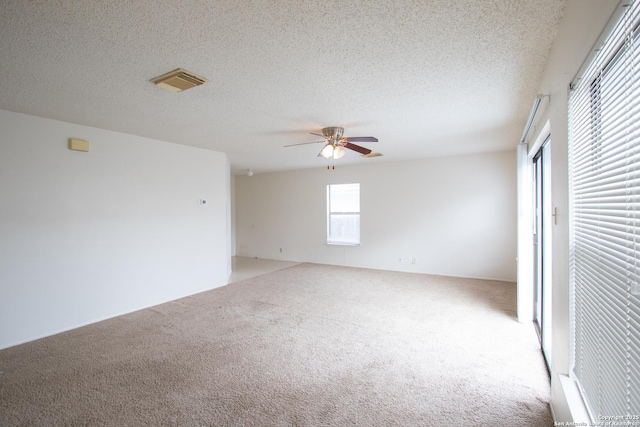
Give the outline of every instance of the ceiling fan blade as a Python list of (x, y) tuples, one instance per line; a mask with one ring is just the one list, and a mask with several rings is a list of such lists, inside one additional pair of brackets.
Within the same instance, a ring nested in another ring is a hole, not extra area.
[(283, 147), (290, 147), (294, 146), (303, 145), (319, 143), (323, 143), (326, 141), (322, 140), (324, 141), (315, 141), (311, 142), (301, 143), (286, 145)]
[(375, 157), (379, 157), (383, 156), (383, 154), (378, 152), (374, 152), (367, 154), (363, 154), (362, 157), (371, 158)]
[(371, 153), (372, 150), (353, 144), (349, 143), (351, 142), (346, 142), (344, 146), (344, 147), (365, 155)]
[(325, 136), (322, 134), (320, 134), (312, 132), (310, 134), (323, 137)]
[(347, 137), (346, 140), (350, 142), (378, 142), (378, 139), (374, 137), (370, 136), (367, 136), (363, 137)]

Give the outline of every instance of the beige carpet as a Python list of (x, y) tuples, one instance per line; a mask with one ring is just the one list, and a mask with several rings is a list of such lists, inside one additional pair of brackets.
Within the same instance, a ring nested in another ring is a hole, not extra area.
[(303, 264), (26, 344), (0, 351), (0, 425), (115, 425), (260, 426), (553, 426), (548, 404), (549, 383), (532, 326), (515, 321), (515, 284), (308, 264)]

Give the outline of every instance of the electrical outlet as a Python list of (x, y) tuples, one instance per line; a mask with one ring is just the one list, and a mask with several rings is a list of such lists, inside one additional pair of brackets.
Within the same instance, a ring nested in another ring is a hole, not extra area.
[(399, 263), (402, 263), (403, 261), (402, 257), (399, 257), (398, 260)]
[(416, 264), (416, 258), (414, 257), (415, 258), (411, 258), (411, 264)]

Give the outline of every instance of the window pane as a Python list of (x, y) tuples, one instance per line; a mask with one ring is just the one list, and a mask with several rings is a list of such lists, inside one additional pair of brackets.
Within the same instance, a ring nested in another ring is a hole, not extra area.
[(359, 188), (359, 184), (341, 184), (339, 185), (331, 185), (331, 200), (330, 202), (331, 212), (360, 212)]
[(360, 218), (359, 214), (347, 214), (345, 215), (330, 215), (329, 222), (329, 229), (328, 242), (332, 243), (355, 244), (359, 243), (360, 239)]

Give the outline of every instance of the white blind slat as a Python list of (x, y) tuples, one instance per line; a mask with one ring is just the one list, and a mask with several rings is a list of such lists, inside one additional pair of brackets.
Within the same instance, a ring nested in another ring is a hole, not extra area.
[(570, 255), (573, 371), (582, 391), (594, 422), (607, 415), (640, 415), (640, 117), (640, 43), (638, 27), (640, 20), (640, 0), (632, 0), (609, 37), (576, 84), (572, 85), (569, 102)]

